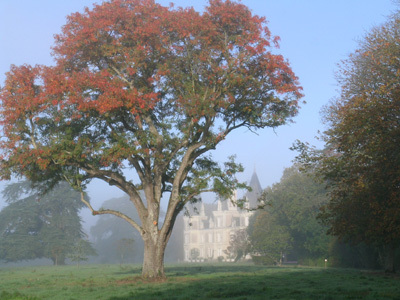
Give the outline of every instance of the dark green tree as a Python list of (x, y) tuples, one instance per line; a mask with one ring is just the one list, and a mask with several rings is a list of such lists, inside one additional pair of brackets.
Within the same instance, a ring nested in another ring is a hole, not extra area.
[(248, 228), (248, 231), (250, 239), (252, 253), (255, 255), (259, 255), (269, 258), (266, 260), (279, 265), (282, 263), (282, 256), (288, 252), (291, 248), (292, 238), (287, 227), (280, 225), (270, 213), (264, 210), (257, 213), (250, 220), (250, 224)]
[[(295, 165), (285, 170), (280, 182), (265, 190), (264, 195), (268, 204), (263, 211), (257, 212), (252, 224), (249, 228), (253, 228), (250, 234), (252, 243), (271, 243), (274, 247), (276, 256), (285, 248), (285, 255), (290, 248), (291, 259), (303, 260), (319, 258), (328, 254), (329, 237), (326, 234), (327, 227), (321, 225), (317, 219), (321, 206), (327, 202), (326, 192), (323, 184), (318, 183), (308, 174), (300, 172), (299, 167)], [(285, 243), (290, 243), (286, 247)]]
[(329, 265), (335, 267), (357, 268), (366, 269), (381, 269), (381, 263), (378, 249), (372, 245), (367, 245), (364, 243), (352, 243), (351, 241), (345, 242), (341, 241), (335, 236), (331, 241), (329, 248)]
[[(72, 253), (74, 245), (84, 238), (80, 218), (78, 214), (83, 205), (80, 199), (80, 194), (72, 189), (68, 184), (64, 182), (59, 184), (51, 191), (43, 195), (31, 186), (29, 182), (25, 181), (23, 182), (10, 184), (3, 190), (3, 195), (8, 205), (0, 211), (0, 259), (9, 262), (34, 259), (39, 258), (48, 258), (52, 260), (55, 265), (64, 264), (68, 254)], [(86, 249), (93, 251), (90, 245), (87, 241), (82, 241)]]
[(400, 62), (400, 16), (397, 12), (384, 24), (373, 29), (360, 41), (358, 50), (342, 63), (337, 77), (341, 88), (340, 96), (328, 105), (323, 112), (327, 127), (321, 137), (326, 142), (325, 149), (321, 151), (300, 143), (296, 146), (300, 151), (299, 159), (313, 166), (318, 177), (327, 183), (330, 193), (330, 200), (321, 216), (330, 227), (330, 233), (345, 241), (350, 241), (355, 244), (364, 243), (378, 248), (384, 260), (383, 267), (387, 272), (394, 272), (394, 262), (395, 252), (400, 246), (400, 124), (400, 91), (399, 86)]

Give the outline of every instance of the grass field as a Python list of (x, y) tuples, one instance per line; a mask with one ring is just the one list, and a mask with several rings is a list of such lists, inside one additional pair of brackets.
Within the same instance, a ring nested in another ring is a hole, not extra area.
[(166, 266), (168, 278), (165, 282), (152, 283), (143, 281), (140, 277), (140, 266), (96, 265), (77, 266), (48, 267), (0, 268), (0, 299), (104, 299), (116, 300), (133, 299), (244, 299), (377, 299), (400, 299), (400, 276), (387, 276), (381, 273), (356, 270), (295, 267), (269, 267), (240, 264), (192, 265), (181, 264)]

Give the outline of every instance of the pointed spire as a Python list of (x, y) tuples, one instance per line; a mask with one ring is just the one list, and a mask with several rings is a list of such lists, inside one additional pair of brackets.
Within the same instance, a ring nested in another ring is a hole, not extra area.
[(257, 199), (259, 198), (262, 193), (262, 188), (257, 175), (256, 170), (254, 167), (254, 171), (250, 180), (249, 185), (252, 189), (252, 191), (246, 193), (246, 196), (249, 202), (250, 206), (250, 208), (254, 208), (257, 207), (258, 203)]

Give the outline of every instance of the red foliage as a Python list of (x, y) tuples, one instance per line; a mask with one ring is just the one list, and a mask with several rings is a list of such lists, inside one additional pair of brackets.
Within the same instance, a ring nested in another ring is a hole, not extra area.
[[(205, 118), (223, 118), (228, 125), (224, 132), (209, 135), (211, 144), (219, 143), (231, 130), (230, 126), (238, 122), (242, 125), (252, 127), (278, 126), (297, 113), (299, 99), (302, 95), (296, 77), (283, 57), (270, 52), (271, 44), (276, 45), (279, 38), (271, 36), (264, 18), (252, 14), (246, 6), (232, 1), (212, 0), (204, 13), (200, 14), (192, 9), (164, 7), (150, 0), (114, 0), (69, 16), (61, 34), (55, 36), (56, 43), (53, 49), (57, 62), (56, 67), (34, 66), (12, 66), (0, 95), (2, 102), (0, 123), (7, 138), (2, 141), (3, 159), (13, 165), (34, 163), (27, 158), (38, 156), (34, 151), (44, 151), (36, 162), (38, 169), (45, 169), (52, 162), (62, 165), (93, 160), (102, 167), (116, 166), (134, 153), (146, 156), (166, 157), (157, 148), (148, 144), (148, 134), (137, 135), (133, 140), (102, 136), (83, 138), (85, 129), (103, 122), (113, 131), (111, 123), (120, 119), (122, 115), (132, 115), (134, 124), (123, 123), (126, 131), (143, 128), (145, 116), (151, 114), (158, 119), (159, 110), (154, 110), (159, 102), (172, 104), (180, 124), (188, 123), (180, 129), (201, 133), (204, 128)], [(73, 135), (61, 136), (55, 132), (68, 128), (72, 128)], [(98, 127), (96, 134), (107, 129)]]
[[(193, 170), (206, 152), (214, 148), (232, 131), (243, 126), (253, 130), (285, 124), (296, 115), (299, 107), (298, 100), (302, 97), (301, 88), (287, 61), (282, 56), (271, 53), (271, 48), (276, 47), (279, 38), (271, 36), (264, 18), (252, 14), (245, 5), (232, 1), (212, 0), (202, 15), (192, 9), (164, 7), (151, 0), (112, 0), (69, 16), (61, 34), (57, 35), (54, 50), (56, 67), (13, 66), (0, 93), (0, 125), (4, 126), (1, 143), (0, 177), (9, 178), (13, 173), (34, 180), (56, 182), (68, 178), (70, 182), (83, 186), (94, 178), (103, 180), (127, 193), (137, 208), (143, 226), (116, 211), (106, 211), (125, 219), (143, 234), (147, 231), (155, 234), (153, 225), (149, 228), (144, 228), (158, 218), (161, 198), (164, 192), (170, 191), (170, 199), (165, 221), (157, 233), (160, 237), (146, 240), (167, 241), (177, 211), (183, 208), (184, 204), (204, 189), (224, 189), (223, 194), (239, 185), (233, 175), (231, 181), (218, 186), (213, 179), (215, 187), (209, 187), (204, 178), (217, 177), (221, 175), (215, 162), (199, 162), (200, 171)], [(125, 168), (135, 169), (142, 183), (138, 186), (124, 176)], [(139, 196), (138, 188), (145, 190), (146, 206)], [(159, 268), (154, 274), (162, 273)]]

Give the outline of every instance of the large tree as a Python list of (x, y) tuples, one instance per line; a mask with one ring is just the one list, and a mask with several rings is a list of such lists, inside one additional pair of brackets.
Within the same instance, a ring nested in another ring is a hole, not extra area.
[(276, 217), (276, 221), (281, 225), (286, 226), (293, 240), (292, 247), (292, 252), (296, 259), (300, 260), (321, 258), (326, 257), (328, 248), (329, 239), (326, 234), (326, 226), (321, 225), (317, 218), (321, 208), (328, 200), (324, 184), (319, 183), (313, 178), (312, 174), (302, 173), (299, 165), (293, 165), (292, 167), (285, 169), (280, 182), (267, 189), (265, 196), (271, 205), (265, 208)]
[(20, 183), (14, 183), (7, 186), (4, 190), (3, 195), (8, 203), (8, 205), (0, 211), (0, 259), (7, 262), (11, 262), (41, 258), (48, 258), (52, 260), (55, 265), (64, 264), (67, 257), (74, 252), (74, 245), (79, 243), (87, 255), (94, 255), (95, 253), (89, 242), (85, 241), (80, 218), (78, 214), (83, 205), (80, 199), (80, 194), (74, 190), (65, 182), (59, 184), (51, 191), (45, 195), (41, 195), (38, 191), (30, 188), (30, 183), (25, 181)]
[(385, 271), (394, 272), (394, 254), (400, 243), (400, 107), (399, 75), (400, 71), (400, 19), (397, 13), (386, 23), (371, 30), (360, 42), (358, 50), (342, 63), (338, 77), (341, 88), (340, 96), (324, 109), (324, 115), (328, 128), (323, 134), (323, 138), (326, 143), (326, 150), (320, 151), (303, 144), (298, 145), (301, 151), (300, 160), (311, 162), (320, 178), (327, 182), (330, 192), (330, 201), (321, 217), (331, 226), (330, 233), (343, 239), (357, 243), (363, 242), (379, 248), (384, 261)]
[[(123, 240), (135, 240), (130, 252), (124, 254), (125, 258), (131, 262), (140, 263), (143, 259), (143, 243), (138, 232), (132, 229), (130, 225), (122, 219), (109, 214), (99, 216), (95, 225), (90, 228), (90, 235), (98, 255), (95, 260), (101, 263), (116, 263), (120, 262), (119, 243)], [(165, 251), (165, 260), (175, 262), (182, 259), (183, 255), (183, 218), (180, 214), (176, 219), (174, 228)], [(139, 223), (140, 219), (135, 208), (126, 196), (119, 198), (115, 198), (105, 201), (101, 206), (108, 209), (121, 211), (135, 221)], [(163, 217), (165, 213), (163, 210), (159, 213)]]
[(326, 234), (327, 226), (322, 226), (317, 219), (321, 206), (327, 203), (327, 199), (326, 192), (323, 184), (316, 182), (314, 178), (309, 174), (300, 172), (298, 164), (286, 169), (280, 181), (264, 191), (264, 196), (268, 203), (262, 211), (256, 212), (255, 217), (251, 218), (250, 234), (250, 238), (254, 245), (255, 250), (259, 251), (259, 247), (264, 247), (266, 253), (269, 249), (272, 253), (275, 246), (275, 253), (279, 258), (279, 254), (282, 250), (290, 259), (302, 261), (324, 257), (328, 254), (329, 237)]
[[(241, 169), (233, 160), (221, 167), (207, 154), (236, 129), (244, 127), (251, 131), (285, 124), (297, 114), (301, 88), (287, 61), (280, 55), (274, 53), (278, 39), (270, 34), (264, 18), (252, 14), (246, 6), (232, 1), (212, 0), (201, 15), (192, 9), (164, 7), (151, 0), (111, 0), (80, 13), (70, 15), (53, 48), (56, 63), (55, 67), (35, 66), (12, 67), (1, 91), (1, 124), (3, 128), (1, 171), (3, 178), (9, 178), (11, 174), (26, 176), (34, 182), (48, 180), (48, 187), (60, 180), (68, 180), (76, 189), (83, 190), (92, 179), (97, 178), (124, 191), (138, 212), (140, 222), (134, 221), (122, 211), (94, 208), (87, 204), (94, 214), (113, 214), (127, 221), (140, 233), (145, 245), (145, 251), (142, 276), (147, 277), (164, 277), (163, 255), (177, 216), (187, 202), (194, 201), (202, 191), (216, 191), (227, 199), (238, 184), (234, 174)], [(160, 222), (160, 202), (162, 197), (169, 200), (164, 220)], [(140, 183), (132, 182), (133, 173), (137, 174)], [(145, 194), (144, 200), (138, 194), (141, 189)]]
[(277, 222), (275, 217), (267, 211), (263, 210), (252, 216), (248, 229), (249, 238), (251, 246), (251, 251), (256, 255), (260, 255), (268, 258), (267, 261), (281, 266), (283, 255), (287, 254), (290, 249), (291, 249), (292, 239), (287, 227), (282, 225)]

